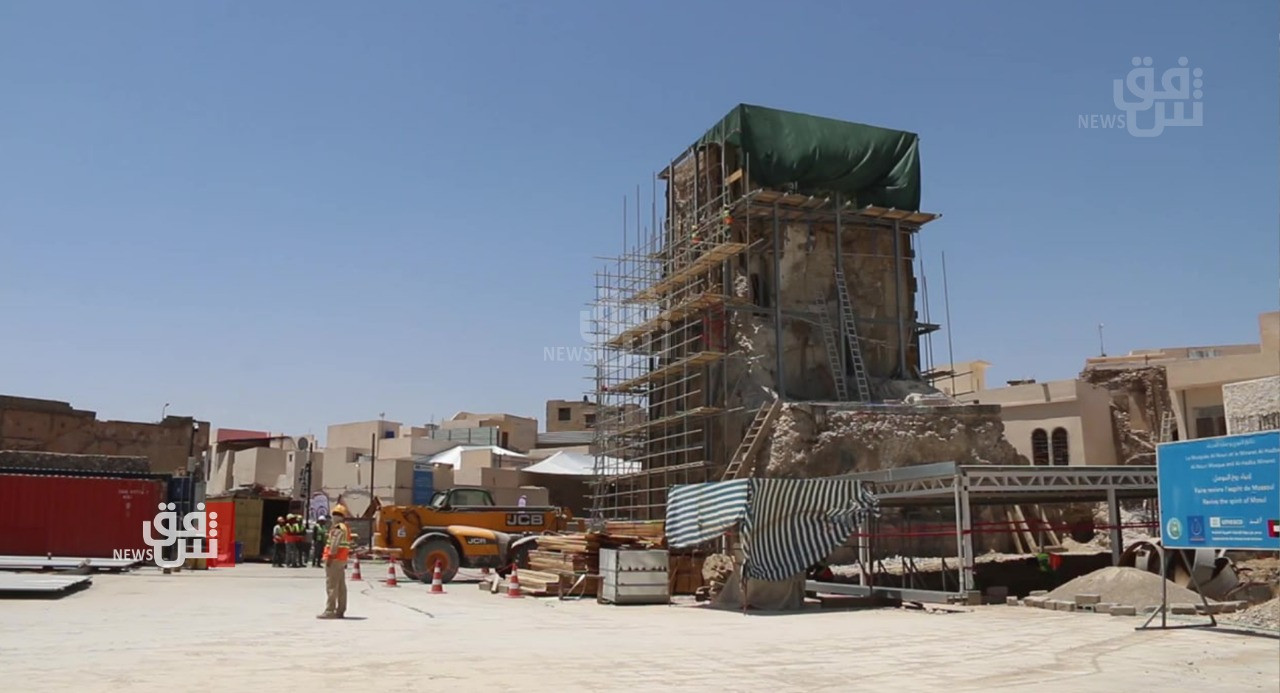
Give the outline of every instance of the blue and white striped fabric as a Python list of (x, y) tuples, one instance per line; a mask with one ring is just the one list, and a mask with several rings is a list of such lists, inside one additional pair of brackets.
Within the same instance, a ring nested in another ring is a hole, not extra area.
[(719, 536), (741, 520), (743, 547), (747, 557), (745, 572), (747, 577), (765, 580), (782, 580), (791, 578), (824, 558), (841, 545), (870, 517), (879, 515), (878, 502), (868, 488), (854, 479), (749, 479), (672, 487), (667, 510), (666, 530), (669, 545), (675, 548), (696, 545)]
[(745, 570), (747, 577), (764, 580), (783, 580), (791, 578), (829, 555), (833, 550), (847, 541), (874, 510), (874, 502), (858, 481), (846, 479), (755, 479), (749, 510), (744, 524), (743, 541), (747, 560)]
[(668, 498), (665, 529), (668, 545), (674, 548), (694, 546), (718, 537), (741, 520), (746, 513), (752, 479), (671, 486)]

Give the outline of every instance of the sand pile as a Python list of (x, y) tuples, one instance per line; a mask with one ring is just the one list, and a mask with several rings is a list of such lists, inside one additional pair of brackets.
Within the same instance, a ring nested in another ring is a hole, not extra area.
[[(1081, 594), (1099, 594), (1102, 602), (1133, 606), (1139, 609), (1161, 605), (1161, 584), (1163, 580), (1159, 575), (1132, 567), (1106, 567), (1072, 580), (1047, 594), (1047, 599), (1073, 601), (1075, 596)], [(1170, 605), (1184, 603), (1197, 604), (1201, 602), (1201, 595), (1168, 581), (1167, 598)]]
[(1219, 617), (1225, 621), (1273, 630), (1280, 630), (1280, 596), (1263, 603), (1254, 606), (1241, 612), (1230, 614), (1225, 614)]

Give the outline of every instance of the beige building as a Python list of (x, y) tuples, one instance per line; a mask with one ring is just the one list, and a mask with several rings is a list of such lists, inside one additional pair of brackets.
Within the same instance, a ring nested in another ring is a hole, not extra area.
[[(1155, 368), (1164, 372), (1167, 403), (1173, 415), (1174, 432), (1177, 439), (1184, 440), (1224, 435), (1228, 433), (1224, 388), (1233, 384), (1267, 378), (1280, 374), (1280, 311), (1261, 314), (1258, 318), (1260, 339), (1258, 344), (1181, 347), (1133, 351), (1125, 356), (1089, 358), (1086, 362), (1086, 371), (1120, 371)], [(1125, 413), (1132, 419), (1134, 430), (1158, 431), (1161, 421), (1149, 415), (1149, 411), (1130, 410)]]
[(977, 404), (999, 404), (1006, 437), (1019, 453), (1036, 465), (1116, 465), (1116, 451), (1112, 441), (1111, 398), (1109, 391), (1104, 388), (1077, 380), (1056, 381), (1018, 385), (960, 395), (958, 399), (963, 402)]
[(464, 412), (457, 414), (449, 420), (440, 423), (438, 429), (432, 433), (433, 437), (451, 440), (457, 443), (472, 444), (490, 444), (523, 453), (534, 449), (537, 445), (537, 419), (502, 413), (491, 414)]
[[(402, 431), (406, 428), (399, 422), (379, 420), (331, 425), (327, 427), (325, 447), (371, 449), (374, 440), (392, 439), (402, 437)], [(408, 427), (411, 433), (415, 429)]]
[(1156, 447), (1162, 442), (1219, 436), (1231, 433), (1280, 428), (1280, 312), (1261, 314), (1259, 344), (1186, 347), (1140, 350), (1121, 356), (1088, 358), (1080, 379), (1019, 384), (958, 396), (964, 402), (1001, 405), (1006, 438), (1033, 464), (1153, 464)]
[(597, 405), (584, 397), (581, 401), (565, 400), (547, 400), (546, 405), (546, 432), (590, 431), (596, 425)]
[(986, 389), (985, 374), (991, 363), (980, 360), (976, 360), (940, 366), (926, 374), (926, 380), (934, 387), (945, 394), (958, 398), (976, 393)]

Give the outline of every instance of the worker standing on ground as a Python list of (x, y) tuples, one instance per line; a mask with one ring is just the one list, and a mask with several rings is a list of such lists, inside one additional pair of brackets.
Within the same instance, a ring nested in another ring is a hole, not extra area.
[(305, 514), (299, 516), (301, 519), (301, 528), (302, 530), (300, 540), (300, 566), (305, 567), (309, 564), (312, 555), (311, 550), (313, 522), (306, 522)]
[(291, 533), (293, 540), (294, 555), (292, 567), (299, 568), (304, 567), (304, 559), (302, 555), (302, 545), (304, 528), (302, 524), (300, 515), (294, 514), (291, 529)]
[(286, 555), (285, 532), (285, 517), (277, 517), (276, 525), (273, 529), (273, 539), (272, 562), (273, 567), (284, 567)]
[(351, 537), (349, 528), (346, 522), (346, 507), (338, 503), (331, 512), (332, 523), (329, 530), (323, 555), (325, 570), (327, 599), (325, 611), (318, 615), (318, 619), (340, 619), (344, 617), (347, 604), (347, 591), (345, 570), (350, 550)]
[(296, 550), (294, 542), (293, 521), (293, 514), (290, 513), (285, 516), (284, 533), (285, 555), (285, 565), (293, 568)]
[(312, 531), (312, 557), (311, 561), (312, 567), (322, 567), (322, 561), (323, 551), (326, 544), (326, 536), (328, 529), (326, 525), (326, 518), (323, 516), (319, 516)]

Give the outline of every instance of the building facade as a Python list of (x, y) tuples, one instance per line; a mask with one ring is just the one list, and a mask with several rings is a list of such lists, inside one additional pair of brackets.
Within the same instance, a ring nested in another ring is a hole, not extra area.
[(98, 420), (95, 412), (75, 409), (68, 402), (0, 395), (0, 449), (80, 454), (114, 455), (147, 457), (153, 472), (188, 474), (202, 465), (210, 447), (210, 424), (190, 417), (166, 416), (163, 421), (152, 423)]

